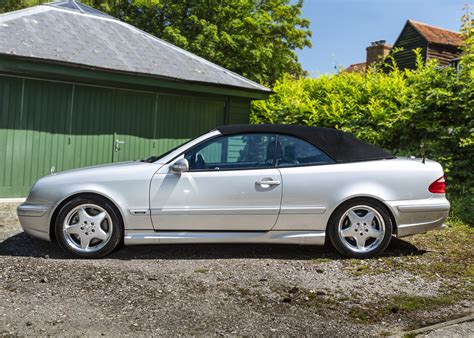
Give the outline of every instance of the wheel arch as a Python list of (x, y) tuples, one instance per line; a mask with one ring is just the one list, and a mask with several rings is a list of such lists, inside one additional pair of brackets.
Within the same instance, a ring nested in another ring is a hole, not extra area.
[(397, 234), (398, 230), (397, 229), (397, 225), (396, 220), (392, 211), (389, 206), (385, 202), (385, 201), (377, 197), (369, 195), (360, 195), (356, 196), (352, 196), (340, 202), (332, 211), (330, 216), (327, 221), (326, 228), (330, 225), (334, 214), (347, 203), (358, 200), (370, 200), (376, 203), (381, 205), (385, 210), (389, 216), (392, 223), (392, 234)]
[(54, 241), (56, 240), (55, 229), (54, 229), (57, 218), (60, 211), (64, 205), (75, 198), (80, 197), (85, 197), (89, 196), (101, 199), (107, 201), (114, 208), (121, 220), (124, 225), (124, 217), (121, 210), (118, 206), (116, 202), (107, 196), (96, 192), (90, 191), (91, 192), (85, 191), (87, 192), (78, 192), (71, 195), (65, 198), (59, 203), (57, 205), (52, 212), (51, 217), (49, 223), (49, 235), (51, 240)]

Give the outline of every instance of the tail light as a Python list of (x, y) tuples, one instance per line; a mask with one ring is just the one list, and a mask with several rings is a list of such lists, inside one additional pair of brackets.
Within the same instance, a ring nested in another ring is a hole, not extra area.
[(438, 179), (432, 183), (431, 184), (428, 189), (431, 193), (443, 193), (443, 195), (446, 191), (446, 188), (445, 179), (443, 175), (442, 177)]

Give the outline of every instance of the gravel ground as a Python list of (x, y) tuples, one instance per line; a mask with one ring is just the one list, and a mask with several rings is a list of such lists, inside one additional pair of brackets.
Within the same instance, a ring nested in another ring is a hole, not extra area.
[[(125, 247), (102, 260), (68, 259), (55, 244), (33, 239), (22, 232), (15, 215), (15, 204), (0, 205), (0, 334), (7, 335), (185, 335), (269, 335), (274, 334), (297, 335), (386, 335), (460, 317), (470, 312), (473, 306), (472, 276), (462, 271), (472, 271), (472, 231), (458, 238), (454, 251), (439, 251), (437, 244), (442, 235), (430, 234), (416, 236), (409, 240), (394, 240), (384, 257), (364, 261), (341, 258), (332, 248), (274, 245), (190, 245)], [(456, 264), (448, 264), (449, 259), (455, 259)], [(446, 232), (452, 236), (461, 236), (454, 232)], [(461, 256), (453, 256), (458, 248)], [(440, 264), (450, 265), (445, 270)]]

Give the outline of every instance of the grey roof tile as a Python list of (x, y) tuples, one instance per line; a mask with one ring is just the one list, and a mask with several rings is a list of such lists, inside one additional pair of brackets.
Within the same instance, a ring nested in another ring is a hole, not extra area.
[(269, 89), (171, 44), (87, 6), (76, 3), (80, 8), (73, 8), (75, 1), (62, 1), (50, 4), (42, 5), (0, 15), (0, 54), (5, 54), (84, 65), (124, 72), (136, 73), (182, 80), (237, 87), (270, 93)]

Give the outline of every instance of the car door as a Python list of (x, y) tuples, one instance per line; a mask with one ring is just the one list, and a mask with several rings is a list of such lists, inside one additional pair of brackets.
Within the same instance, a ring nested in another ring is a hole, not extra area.
[(279, 213), (282, 194), (281, 177), (279, 170), (275, 168), (276, 136), (272, 134), (241, 134), (243, 135), (220, 136), (204, 142), (185, 152), (179, 158), (186, 158), (189, 164), (189, 170), (180, 174), (172, 173), (165, 167), (153, 177), (150, 190), (150, 206), (153, 225), (156, 230), (219, 231), (268, 231), (275, 225)]
[(334, 186), (338, 184), (338, 175), (335, 171), (335, 161), (318, 148), (302, 139), (286, 135), (278, 135), (277, 143), (281, 148), (280, 155), (276, 160), (276, 166), (280, 171), (284, 188), (279, 218), (274, 230), (325, 230), (328, 216), (327, 211), (332, 204)]

